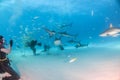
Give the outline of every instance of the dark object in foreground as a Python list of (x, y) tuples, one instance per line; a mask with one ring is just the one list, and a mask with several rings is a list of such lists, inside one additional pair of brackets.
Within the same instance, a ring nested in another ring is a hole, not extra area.
[(11, 40), (9, 41), (11, 48), (13, 45), (13, 40)]
[(64, 47), (61, 45), (58, 46), (60, 50), (64, 50)]
[(33, 52), (34, 55), (36, 55), (36, 48), (35, 47), (36, 45), (41, 46), (42, 44), (41, 43), (37, 43), (37, 40), (31, 40), (30, 42), (26, 42), (25, 46), (27, 47), (31, 47), (30, 48)]

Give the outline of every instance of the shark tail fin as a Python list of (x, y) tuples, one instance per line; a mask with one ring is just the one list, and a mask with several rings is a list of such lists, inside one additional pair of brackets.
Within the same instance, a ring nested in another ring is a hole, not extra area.
[(112, 22), (109, 27), (112, 28), (113, 27)]

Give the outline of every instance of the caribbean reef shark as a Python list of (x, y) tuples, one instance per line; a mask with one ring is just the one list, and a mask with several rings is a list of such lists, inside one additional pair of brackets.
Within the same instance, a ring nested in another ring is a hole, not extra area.
[(99, 35), (99, 36), (104, 37), (111, 36), (112, 37), (116, 37), (120, 35), (120, 28), (113, 27), (112, 23), (111, 25), (110, 23), (109, 29), (108, 29)]

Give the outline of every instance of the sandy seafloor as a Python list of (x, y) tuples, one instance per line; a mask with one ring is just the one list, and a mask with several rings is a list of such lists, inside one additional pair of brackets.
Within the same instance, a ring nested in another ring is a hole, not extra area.
[[(49, 52), (45, 53), (40, 51), (42, 50), (37, 50), (37, 53), (41, 54), (34, 57), (30, 49), (26, 50), (27, 49), (22, 50), (18, 49), (19, 50), (13, 50), (9, 56), (9, 57), (12, 61), (11, 63), (13, 68), (20, 74), (22, 79), (25, 80), (120, 80), (120, 49), (118, 48), (110, 47), (112, 48), (100, 47), (96, 47), (78, 48), (78, 49), (71, 47), (69, 47), (62, 51), (55, 49), (51, 49)], [(76, 59), (72, 62), (69, 61), (73, 59)], [(47, 54), (48, 53), (50, 54)]]

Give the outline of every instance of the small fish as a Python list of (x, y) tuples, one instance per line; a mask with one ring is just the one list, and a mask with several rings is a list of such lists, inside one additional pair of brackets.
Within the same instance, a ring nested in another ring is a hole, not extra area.
[(92, 9), (91, 14), (91, 16), (94, 16), (94, 11)]
[(74, 58), (70, 59), (69, 63), (75, 62), (77, 59), (78, 58)]
[(38, 19), (39, 17), (40, 16), (35, 16), (34, 19)]

